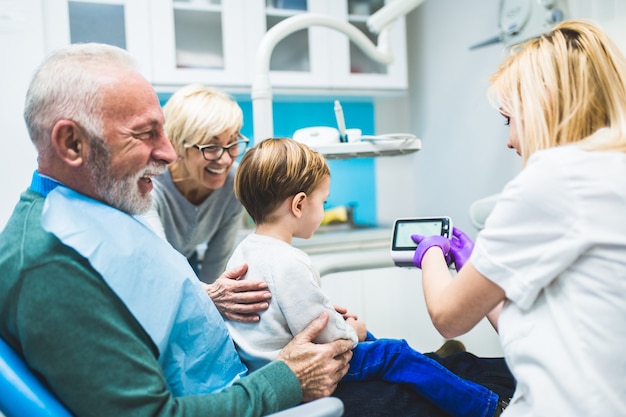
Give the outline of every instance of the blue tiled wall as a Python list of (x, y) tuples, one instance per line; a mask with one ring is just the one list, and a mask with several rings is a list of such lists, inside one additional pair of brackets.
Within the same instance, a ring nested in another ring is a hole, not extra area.
[[(354, 218), (356, 223), (362, 225), (376, 225), (376, 209), (375, 170), (374, 161), (371, 157), (346, 160), (330, 160), (331, 178), (331, 189), (326, 208), (350, 205), (354, 206)], [(304, 127), (317, 126), (327, 126), (336, 127), (336, 123), (333, 100), (309, 102), (286, 101), (274, 100), (273, 105), (274, 127), (274, 136), (279, 137), (292, 137), (296, 130)], [(374, 104), (369, 101), (360, 101), (350, 102), (341, 100), (347, 128), (360, 128), (365, 135), (374, 134)], [(244, 125), (241, 132), (248, 137), (253, 137), (252, 104), (249, 98), (235, 96), (244, 114)], [(169, 96), (160, 96), (163, 104)]]

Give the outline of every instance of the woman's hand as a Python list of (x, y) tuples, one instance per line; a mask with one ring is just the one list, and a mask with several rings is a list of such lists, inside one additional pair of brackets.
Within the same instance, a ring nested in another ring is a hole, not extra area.
[(208, 294), (224, 318), (235, 321), (244, 322), (256, 322), (260, 320), (260, 313), (268, 308), (271, 295), (266, 282), (262, 281), (248, 281), (242, 279), (247, 271), (247, 265), (245, 264), (240, 266), (226, 271), (212, 284), (205, 284), (205, 288)]
[(460, 271), (463, 266), (467, 261), (470, 257), (474, 247), (474, 242), (461, 230), (453, 226), (453, 235), (450, 239), (450, 253), (454, 259), (456, 271)]

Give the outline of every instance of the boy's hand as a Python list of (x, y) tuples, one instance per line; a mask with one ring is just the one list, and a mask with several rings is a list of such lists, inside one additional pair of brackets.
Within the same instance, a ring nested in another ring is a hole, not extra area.
[(348, 312), (347, 308), (341, 306), (335, 305), (334, 304), (335, 311), (342, 315), (345, 320), (349, 319), (347, 318), (352, 318), (356, 320), (358, 320), (358, 318), (356, 314), (348, 313)]
[(358, 337), (359, 342), (361, 342), (365, 341), (367, 334), (367, 329), (365, 323), (352, 318), (348, 318), (349, 319), (346, 319), (347, 324), (348, 324), (353, 327)]

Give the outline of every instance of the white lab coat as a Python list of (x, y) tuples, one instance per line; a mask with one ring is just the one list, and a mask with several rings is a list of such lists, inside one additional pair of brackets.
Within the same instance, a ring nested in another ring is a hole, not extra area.
[[(499, 317), (499, 331), (506, 359), (518, 383), (514, 398), (504, 415), (508, 417), (521, 416), (626, 416), (626, 410), (626, 286), (626, 154), (618, 152), (585, 151), (575, 144), (537, 152), (530, 158), (525, 169), (507, 185), (478, 238), (471, 259), (477, 270), (504, 289), (508, 300)], [(604, 130), (595, 135), (600, 136), (608, 132)]]

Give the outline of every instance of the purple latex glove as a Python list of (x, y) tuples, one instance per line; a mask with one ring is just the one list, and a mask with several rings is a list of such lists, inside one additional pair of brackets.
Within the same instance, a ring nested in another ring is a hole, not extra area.
[(449, 251), (454, 261), (455, 267), (458, 272), (466, 262), (469, 259), (474, 247), (474, 243), (464, 232), (457, 228), (453, 226), (453, 235), (450, 239), (450, 247)]
[(416, 267), (421, 269), (421, 265), (422, 259), (424, 255), (427, 250), (434, 246), (438, 246), (442, 250), (444, 257), (447, 257), (450, 249), (450, 241), (448, 238), (438, 235), (429, 236), (415, 235), (410, 236), (414, 242), (418, 244), (414, 254), (413, 262)]

